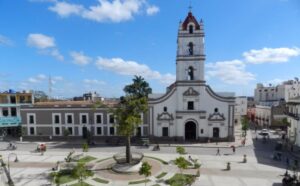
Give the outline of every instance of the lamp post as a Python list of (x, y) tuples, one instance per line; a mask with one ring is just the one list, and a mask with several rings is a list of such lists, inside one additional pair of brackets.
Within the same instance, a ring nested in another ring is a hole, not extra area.
[(10, 153), (8, 156), (8, 165), (7, 163), (8, 167), (8, 172), (9, 174), (8, 179), (8, 183), (11, 184), (12, 182), (11, 176), (10, 173), (10, 167), (9, 160), (12, 155), (14, 155), (16, 157), (14, 161), (14, 162), (18, 162), (19, 161), (17, 157), (17, 154), (13, 153)]

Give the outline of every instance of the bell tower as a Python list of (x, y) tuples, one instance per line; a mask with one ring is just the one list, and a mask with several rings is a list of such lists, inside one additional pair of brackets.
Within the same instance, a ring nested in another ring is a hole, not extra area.
[(180, 22), (179, 26), (177, 42), (176, 70), (176, 81), (204, 81), (204, 63), (205, 59), (204, 48), (204, 26), (202, 18), (199, 23), (190, 10), (187, 16), (184, 21), (185, 22)]

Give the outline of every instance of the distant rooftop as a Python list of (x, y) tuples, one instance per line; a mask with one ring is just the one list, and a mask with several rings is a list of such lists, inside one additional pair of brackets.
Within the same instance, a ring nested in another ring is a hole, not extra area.
[[(32, 105), (31, 107), (93, 107), (93, 105), (99, 104), (97, 103), (99, 102), (95, 102), (89, 100), (87, 101), (67, 101), (63, 100), (65, 101), (52, 101), (42, 102), (38, 102)], [(103, 107), (112, 107), (116, 106), (119, 102), (119, 100), (105, 100), (100, 102), (99, 103), (104, 104), (103, 105)], [(100, 104), (99, 107), (102, 107)]]

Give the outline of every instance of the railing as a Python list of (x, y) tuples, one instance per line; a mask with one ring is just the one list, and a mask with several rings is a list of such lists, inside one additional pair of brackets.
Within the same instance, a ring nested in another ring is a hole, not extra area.
[(295, 120), (299, 120), (300, 118), (300, 114), (296, 114), (289, 112), (285, 112), (286, 115), (291, 117), (295, 119)]
[(15, 126), (19, 126), (21, 123), (21, 117), (0, 117), (0, 127)]

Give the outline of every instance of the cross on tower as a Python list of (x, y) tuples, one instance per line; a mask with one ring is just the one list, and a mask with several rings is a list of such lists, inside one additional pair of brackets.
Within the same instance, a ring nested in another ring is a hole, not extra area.
[(188, 9), (189, 7), (189, 12), (191, 12), (192, 8), (192, 4), (191, 0), (189, 1), (189, 5)]

